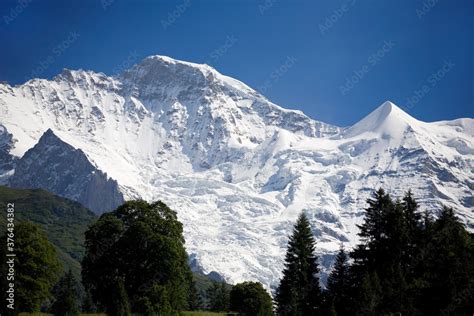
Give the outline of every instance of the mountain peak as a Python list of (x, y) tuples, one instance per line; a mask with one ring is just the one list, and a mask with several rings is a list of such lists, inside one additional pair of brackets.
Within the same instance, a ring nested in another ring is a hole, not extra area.
[(404, 132), (407, 127), (417, 125), (418, 121), (405, 112), (396, 105), (390, 101), (386, 101), (372, 112), (347, 130), (344, 134), (345, 137), (352, 137), (368, 132), (372, 132), (390, 135), (394, 136)]
[(377, 112), (381, 114), (381, 116), (386, 117), (389, 115), (394, 115), (392, 114), (399, 115), (409, 115), (401, 109), (396, 105), (390, 101), (386, 101), (381, 105), (378, 108), (372, 112), (375, 113)]
[(215, 69), (210, 66), (206, 64), (202, 64), (184, 61), (172, 58), (168, 56), (162, 55), (150, 55), (152, 56), (145, 57), (142, 61), (142, 62), (151, 61), (164, 63), (169, 64), (179, 64), (186, 65), (191, 67), (200, 68)]
[(166, 56), (154, 55), (145, 58), (130, 68), (122, 72), (119, 76), (121, 80), (130, 82), (137, 86), (139, 90), (151, 92), (156, 94), (158, 89), (165, 94), (170, 94), (170, 91), (195, 90), (201, 90), (210, 85), (218, 75), (217, 71), (207, 65), (188, 62), (177, 60)]
[(390, 101), (386, 100), (388, 101), (386, 101), (376, 109), (379, 109), (385, 111), (390, 111), (395, 108), (398, 108), (395, 104)]
[(48, 128), (44, 133), (44, 135), (50, 136), (54, 135), (54, 133), (51, 128)]
[(187, 70), (193, 72), (198, 71), (205, 75), (211, 72), (217, 73), (217, 70), (206, 64), (201, 64), (175, 59), (167, 56), (161, 55), (151, 55), (143, 59), (131, 68), (125, 71), (125, 73), (129, 71), (140, 70), (161, 70), (166, 69), (174, 71), (182, 71)]
[(163, 99), (173, 100), (177, 99), (179, 100), (188, 99), (192, 97), (199, 99), (205, 95), (213, 94), (213, 98), (222, 91), (234, 95), (238, 95), (245, 98), (264, 100), (264, 97), (248, 86), (240, 81), (222, 74), (212, 67), (206, 64), (201, 64), (183, 61), (160, 55), (153, 55), (145, 58), (130, 68), (124, 71), (119, 75), (118, 79), (129, 86), (136, 88), (144, 98), (160, 96)]
[(49, 140), (60, 140), (58, 136), (55, 134), (51, 128), (48, 128), (42, 135), (40, 138), (40, 142), (43, 142)]
[(68, 143), (63, 140), (57, 135), (55, 134), (51, 128), (48, 128), (41, 136), (38, 141), (36, 145), (32, 148), (30, 149), (31, 151), (34, 147), (43, 148), (62, 148), (63, 151), (76, 151), (76, 148), (75, 148)]
[(112, 210), (124, 202), (123, 195), (119, 190), (117, 182), (109, 177), (95, 166), (81, 149), (77, 149), (68, 143), (60, 139), (51, 129), (47, 129), (40, 138), (36, 145), (29, 149), (17, 162), (13, 176), (9, 179), (9, 183), (12, 187), (21, 188), (42, 188), (48, 191), (79, 202), (98, 214), (103, 212)]

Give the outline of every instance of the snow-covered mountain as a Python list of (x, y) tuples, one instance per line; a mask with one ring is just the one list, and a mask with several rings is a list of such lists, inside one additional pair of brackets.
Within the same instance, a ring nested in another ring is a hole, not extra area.
[[(229, 281), (259, 280), (267, 286), (276, 285), (280, 277), (287, 239), (297, 215), (302, 211), (308, 214), (318, 241), (318, 251), (322, 254), (332, 254), (342, 242), (349, 246), (354, 245), (365, 202), (374, 189), (383, 187), (397, 197), (410, 187), (424, 209), (437, 210), (440, 202), (454, 207), (470, 228), (474, 230), (474, 120), (470, 118), (430, 123), (418, 121), (390, 102), (386, 102), (365, 118), (349, 128), (341, 128), (313, 120), (299, 111), (283, 109), (243, 83), (219, 73), (209, 66), (184, 62), (161, 56), (150, 56), (120, 75), (112, 77), (90, 71), (65, 70), (52, 80), (34, 79), (15, 87), (0, 83), (0, 122), (4, 136), (0, 137), (2, 175), (0, 181), (11, 181), (16, 162), (50, 129), (63, 142), (81, 151), (93, 166), (113, 179), (126, 199), (139, 197), (149, 200), (161, 199), (175, 209), (184, 224), (187, 250), (205, 272), (217, 271)], [(60, 171), (48, 178), (45, 173), (37, 183), (59, 182)], [(50, 164), (59, 163), (53, 159), (43, 161), (40, 168), (51, 168)], [(331, 262), (326, 255), (321, 257), (326, 268)]]

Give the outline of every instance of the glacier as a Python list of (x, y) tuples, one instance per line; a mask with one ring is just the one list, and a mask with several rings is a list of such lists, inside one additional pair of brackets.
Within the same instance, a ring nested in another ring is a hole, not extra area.
[[(51, 80), (33, 79), (16, 86), (0, 82), (0, 167), (0, 183), (8, 184), (15, 176), (15, 167), (28, 150), (34, 147), (48, 128), (63, 142), (82, 152), (93, 167), (111, 178), (125, 199), (161, 200), (177, 211), (179, 219), (183, 222), (187, 251), (204, 273), (217, 272), (231, 283), (247, 280), (259, 280), (268, 288), (276, 286), (281, 275), (286, 244), (294, 222), (300, 212), (305, 212), (310, 220), (325, 274), (330, 267), (331, 258), (341, 243), (350, 249), (357, 241), (357, 224), (361, 223), (366, 200), (375, 188), (383, 187), (395, 197), (401, 197), (406, 190), (411, 189), (423, 209), (435, 213), (442, 204), (453, 207), (470, 230), (474, 230), (474, 120), (470, 118), (427, 123), (415, 119), (388, 100), (353, 126), (343, 128), (312, 119), (300, 111), (282, 108), (242, 82), (221, 74), (210, 66), (181, 61), (163, 56), (150, 56), (116, 76), (90, 71), (65, 69)], [(61, 172), (53, 176), (37, 179), (36, 183), (58, 182)], [(40, 165), (50, 169), (52, 161), (46, 159)]]

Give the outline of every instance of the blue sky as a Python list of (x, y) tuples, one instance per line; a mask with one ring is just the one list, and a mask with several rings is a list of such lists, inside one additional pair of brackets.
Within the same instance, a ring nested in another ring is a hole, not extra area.
[(158, 54), (189, 61), (210, 64), (222, 73), (236, 78), (261, 91), (272, 101), (284, 107), (299, 109), (315, 119), (342, 126), (351, 125), (386, 100), (392, 100), (410, 114), (424, 121), (431, 121), (464, 117), (474, 117), (474, 67), (473, 40), (474, 0), (329, 0), (325, 1), (271, 0), (194, 0), (162, 1), (90, 0), (74, 1), (4, 0), (0, 2), (0, 79), (14, 84), (21, 83), (32, 77), (50, 78), (65, 68), (84, 68), (111, 74), (149, 55)]

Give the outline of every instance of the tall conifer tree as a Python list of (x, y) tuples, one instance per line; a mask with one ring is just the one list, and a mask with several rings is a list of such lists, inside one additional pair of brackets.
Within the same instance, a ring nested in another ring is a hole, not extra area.
[(330, 274), (327, 281), (327, 292), (328, 306), (333, 308), (337, 315), (346, 315), (350, 312), (349, 308), (350, 308), (349, 288), (350, 284), (349, 267), (348, 257), (342, 245), (335, 259), (334, 265)]
[(427, 255), (424, 259), (424, 267), (423, 274), (421, 279), (426, 286), (422, 291), (422, 296), (420, 304), (422, 311), (426, 314), (435, 314), (440, 312), (444, 314), (468, 315), (474, 311), (474, 272), (474, 240), (472, 235), (465, 228), (465, 227), (455, 215), (452, 208), (444, 207), (441, 212), (438, 219), (431, 225), (430, 237), (427, 241)]
[(277, 290), (276, 298), (277, 308), (278, 315), (304, 315), (306, 316), (317, 315), (320, 310), (321, 304), (321, 291), (319, 281), (319, 269), (315, 252), (315, 242), (309, 222), (303, 212), (298, 218), (289, 241), (288, 247), (285, 259), (285, 268), (283, 272), (283, 277)]

